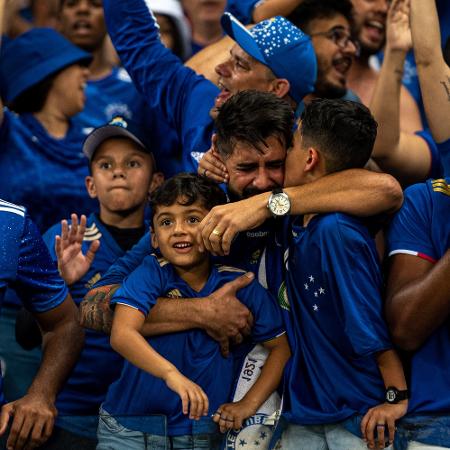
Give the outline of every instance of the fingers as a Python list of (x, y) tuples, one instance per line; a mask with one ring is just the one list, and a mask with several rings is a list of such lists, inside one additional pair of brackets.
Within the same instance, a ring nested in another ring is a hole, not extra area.
[(100, 246), (100, 241), (98, 240), (96, 240), (92, 242), (85, 256), (87, 261), (88, 261), (89, 265), (91, 265), (95, 257), (95, 255)]
[(219, 343), (222, 356), (226, 358), (229, 356), (229, 348), (230, 346), (228, 338), (223, 338), (225, 339), (221, 339)]
[(385, 448), (385, 424), (383, 423), (378, 423), (376, 427), (377, 435), (378, 448), (383, 449)]
[(13, 413), (14, 409), (13, 403), (8, 403), (3, 406), (1, 410), (0, 417), (0, 435), (4, 434), (7, 428), (10, 418)]
[(207, 415), (209, 406), (209, 402), (207, 397), (203, 390), (199, 386), (192, 382), (192, 387), (188, 390), (187, 394), (189, 406), (189, 419), (199, 420), (202, 416)]
[(207, 177), (218, 183), (223, 183), (227, 182), (228, 177), (228, 173), (225, 166), (220, 159), (215, 153), (210, 150), (203, 156), (199, 163), (198, 169), (198, 173), (203, 176)]
[(387, 422), (388, 429), (389, 435), (389, 443), (392, 444), (394, 440), (396, 427), (395, 426), (395, 421), (392, 419), (388, 419)]
[(226, 284), (226, 285), (228, 289), (229, 293), (236, 292), (241, 289), (247, 286), (252, 282), (254, 278), (254, 274), (251, 272), (246, 272), (246, 273), (232, 281)]

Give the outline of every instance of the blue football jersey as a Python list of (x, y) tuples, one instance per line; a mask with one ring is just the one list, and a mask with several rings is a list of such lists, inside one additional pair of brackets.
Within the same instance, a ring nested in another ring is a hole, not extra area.
[[(182, 373), (203, 388), (209, 399), (211, 413), (221, 404), (230, 400), (236, 376), (242, 362), (242, 356), (237, 348), (236, 353), (227, 358), (222, 357), (218, 344), (202, 330), (195, 330), (148, 338), (149, 344), (164, 357), (174, 364)], [(120, 379), (111, 386), (103, 407), (109, 413), (119, 418), (120, 423), (125, 427), (158, 434), (158, 429), (141, 429), (136, 423), (134, 416), (162, 415), (167, 416), (168, 435), (193, 434), (193, 421), (183, 414), (179, 396), (168, 388), (164, 381), (137, 368), (126, 361)], [(150, 254), (144, 261), (125, 281), (122, 287), (116, 292), (112, 304), (122, 303), (136, 308), (146, 315), (156, 302), (157, 297), (189, 298), (206, 296), (243, 273), (241, 270), (226, 266), (214, 265), (206, 284), (200, 292), (195, 291), (177, 275), (172, 265), (162, 258)], [(252, 338), (253, 342), (263, 342), (271, 339), (284, 332), (279, 309), (275, 301), (255, 280), (248, 286), (238, 291), (237, 296), (252, 312), (254, 319)], [(211, 430), (212, 423), (210, 417), (206, 417), (194, 425), (199, 432), (204, 425), (204, 431)]]
[(104, 2), (105, 18), (111, 38), (125, 68), (130, 75), (138, 90), (144, 97), (147, 104), (155, 116), (167, 123), (171, 130), (176, 131), (180, 147), (184, 150), (179, 156), (179, 167), (188, 172), (196, 172), (199, 159), (209, 149), (214, 125), (210, 113), (219, 90), (214, 84), (183, 65), (182, 61), (161, 43), (157, 25), (144, 0), (123, 0), (119, 2), (107, 0)]
[[(7, 287), (13, 287), (19, 295), (24, 305), (32, 312), (41, 313), (51, 310), (61, 304), (68, 295), (67, 287), (59, 275), (56, 267), (36, 227), (27, 214), (25, 208), (0, 200), (0, 234), (1, 238), (0, 249), (0, 305), (3, 300), (4, 293)], [(0, 402), (4, 402), (2, 391), (0, 385)]]
[(324, 424), (342, 421), (356, 413), (365, 413), (371, 407), (383, 402), (385, 387), (376, 362), (375, 353), (391, 348), (387, 328), (384, 322), (381, 294), (382, 281), (376, 249), (367, 229), (358, 219), (338, 213), (314, 216), (307, 227), (303, 227), (303, 217), (293, 218), (287, 262), (286, 282), (287, 294), (283, 296), (282, 308), (290, 311), (290, 315), (284, 315), (292, 322), (287, 328), (290, 344), (293, 340), (293, 362), (287, 370), (285, 403), (287, 420), (299, 424)]
[[(408, 254), (436, 263), (450, 247), (450, 178), (428, 181), (424, 183), (413, 185), (406, 190), (403, 206), (394, 218), (391, 224), (388, 237), (388, 248), (390, 257), (396, 254)], [(410, 388), (412, 395), (409, 401), (409, 411), (417, 414), (450, 413), (450, 356), (447, 350), (450, 344), (450, 323), (448, 318), (427, 340), (413, 355), (411, 361), (411, 375)]]

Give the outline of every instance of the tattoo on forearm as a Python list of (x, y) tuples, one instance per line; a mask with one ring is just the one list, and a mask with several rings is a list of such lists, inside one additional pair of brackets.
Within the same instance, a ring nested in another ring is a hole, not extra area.
[(121, 285), (109, 285), (94, 289), (87, 293), (80, 306), (80, 320), (83, 327), (110, 334), (113, 317), (113, 313), (109, 306), (112, 298), (114, 294)]
[(440, 81), (445, 90), (447, 95), (448, 101), (450, 101), (450, 77), (447, 77), (447, 81)]

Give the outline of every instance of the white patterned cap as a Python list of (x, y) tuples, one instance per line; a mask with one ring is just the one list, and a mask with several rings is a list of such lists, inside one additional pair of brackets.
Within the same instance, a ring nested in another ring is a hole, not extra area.
[(279, 16), (262, 21), (249, 30), (230, 13), (225, 13), (222, 17), (221, 22), (224, 30), (244, 51), (261, 63), (269, 67), (277, 77), (287, 79), (290, 84), (290, 96), (299, 103), (308, 93), (313, 93), (317, 75), (317, 62), (313, 46), (310, 37), (283, 17)]

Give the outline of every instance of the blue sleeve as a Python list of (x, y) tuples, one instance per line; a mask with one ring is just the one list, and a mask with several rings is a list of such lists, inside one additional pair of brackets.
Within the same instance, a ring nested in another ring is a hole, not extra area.
[(252, 338), (254, 342), (264, 342), (276, 337), (284, 332), (284, 328), (283, 321), (279, 305), (274, 297), (255, 280), (250, 285), (238, 291), (237, 296), (252, 312), (254, 320), (254, 325), (252, 331)]
[(436, 253), (434, 246), (431, 240), (432, 213), (431, 208), (432, 203), (431, 194), (429, 189), (427, 183), (421, 183), (409, 187), (405, 191), (403, 204), (401, 208), (394, 217), (389, 227), (387, 244), (388, 246), (388, 252), (390, 256), (397, 253), (415, 253), (423, 255), (432, 260), (437, 260), (439, 257)]
[(150, 232), (147, 232), (140, 240), (140, 241), (136, 244), (123, 256), (116, 261), (93, 287), (94, 288), (102, 286), (117, 284), (122, 284), (124, 279), (140, 265), (146, 256), (150, 255), (152, 251), (150, 236)]
[(253, 11), (257, 3), (260, 3), (260, 0), (228, 0), (226, 10), (232, 14), (241, 22), (246, 25), (253, 23)]
[(428, 146), (430, 153), (431, 159), (431, 163), (429, 172), (428, 177), (435, 178), (440, 178), (443, 174), (441, 162), (441, 155), (435, 141), (431, 135), (430, 131), (428, 129), (420, 131), (414, 133), (425, 140)]
[(52, 259), (45, 244), (36, 227), (29, 217), (26, 216), (19, 254), (17, 275), (13, 285), (14, 288), (25, 305), (30, 311), (39, 313), (48, 311), (56, 307), (63, 302), (68, 294), (68, 289), (59, 274), (55, 263)]
[(446, 177), (450, 177), (450, 139), (447, 140), (447, 141), (437, 144), (438, 151), (440, 156), (442, 168), (443, 168), (443, 175)]
[(116, 292), (111, 302), (111, 307), (119, 303), (128, 305), (137, 309), (147, 316), (150, 310), (156, 303), (158, 297), (162, 295), (165, 284), (164, 270), (160, 266), (156, 257), (152, 255), (145, 258), (141, 265), (134, 270), (125, 280), (122, 286)]
[(365, 227), (355, 219), (350, 218), (340, 219), (343, 215), (337, 214), (329, 215), (327, 226), (323, 228), (322, 251), (322, 263), (331, 295), (338, 303), (338, 310), (340, 307), (345, 332), (356, 356), (364, 357), (392, 347), (384, 318), (382, 296), (382, 281), (378, 258), (374, 243)]
[(51, 227), (45, 232), (43, 236), (42, 236), (44, 241), (53, 260), (57, 263), (57, 258), (55, 250), (55, 239), (56, 235), (60, 235), (61, 233), (61, 224), (58, 223)]
[[(161, 43), (156, 23), (144, 0), (104, 0), (105, 17), (109, 34), (125, 68), (133, 80), (135, 85), (151, 108), (156, 108), (163, 118), (180, 133), (182, 144), (194, 133), (202, 120), (210, 122), (209, 111), (213, 104), (209, 102), (209, 98), (214, 99), (219, 91), (215, 85), (183, 65), (182, 61), (177, 57)], [(202, 152), (208, 149), (197, 149)]]
[(9, 134), (11, 126), (11, 118), (10, 116), (11, 114), (7, 108), (3, 108), (3, 119), (2, 123), (0, 127), (0, 151), (4, 151), (5, 148), (7, 148), (9, 139)]

